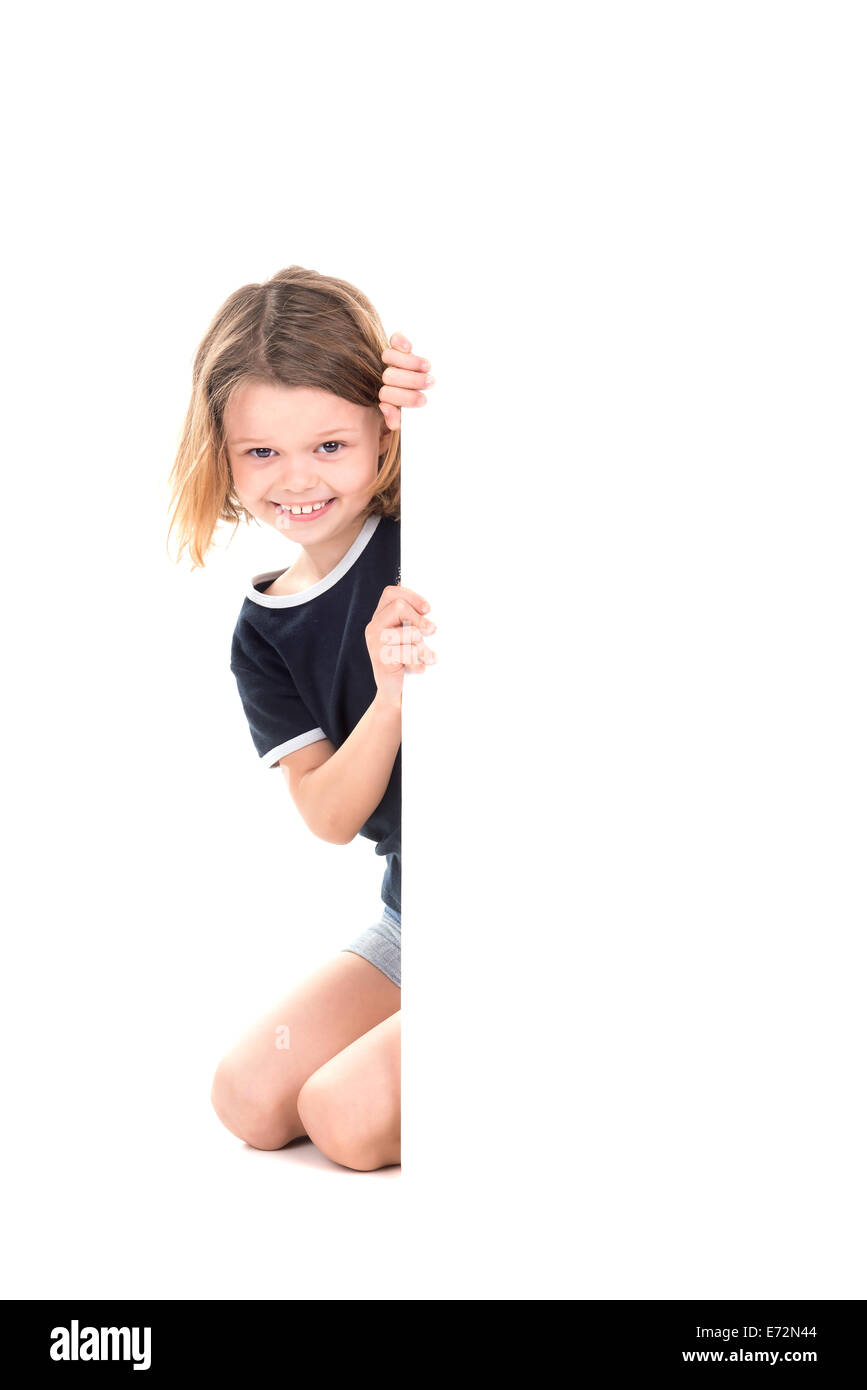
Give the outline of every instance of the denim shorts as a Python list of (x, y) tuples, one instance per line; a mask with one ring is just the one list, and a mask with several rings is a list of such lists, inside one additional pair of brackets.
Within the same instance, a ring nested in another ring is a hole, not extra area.
[(350, 951), (365, 958), (378, 968), (397, 986), (401, 986), (401, 915), (384, 904), (380, 919), (357, 934), (343, 950)]

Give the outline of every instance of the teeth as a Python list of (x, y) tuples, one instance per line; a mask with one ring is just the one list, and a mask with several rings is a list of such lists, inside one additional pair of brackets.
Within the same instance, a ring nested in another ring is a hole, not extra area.
[(316, 504), (302, 505), (286, 507), (281, 504), (277, 504), (280, 511), (293, 515), (308, 514), (312, 512), (320, 510), (327, 505), (327, 502)]

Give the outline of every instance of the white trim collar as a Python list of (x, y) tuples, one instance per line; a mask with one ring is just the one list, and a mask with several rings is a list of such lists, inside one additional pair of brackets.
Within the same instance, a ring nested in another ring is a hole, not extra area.
[(356, 561), (367, 545), (382, 519), (382, 514), (374, 514), (366, 519), (358, 535), (343, 557), (333, 569), (314, 585), (296, 594), (284, 595), (269, 595), (256, 590), (255, 585), (266, 580), (271, 582), (287, 571), (280, 568), (254, 575), (246, 588), (246, 597), (261, 606), (271, 608), (284, 608), (308, 602), (337, 583)]

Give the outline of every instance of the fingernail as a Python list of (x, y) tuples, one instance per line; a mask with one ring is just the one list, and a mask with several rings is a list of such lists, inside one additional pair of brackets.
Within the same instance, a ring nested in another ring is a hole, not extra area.
[(422, 358), (421, 365), (421, 370), (426, 372), (430, 370), (430, 362)]

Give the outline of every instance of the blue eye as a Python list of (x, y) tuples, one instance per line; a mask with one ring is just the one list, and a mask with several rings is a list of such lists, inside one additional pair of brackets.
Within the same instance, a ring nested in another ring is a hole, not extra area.
[[(335, 456), (337, 451), (345, 447), (343, 443), (339, 441), (326, 441), (318, 448), (327, 450), (327, 456), (331, 457)], [(259, 461), (268, 461), (263, 455), (273, 454), (277, 451), (264, 446), (259, 446), (246, 451), (254, 456)]]

